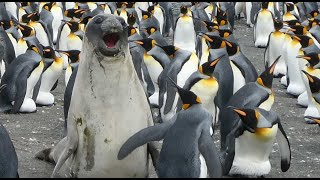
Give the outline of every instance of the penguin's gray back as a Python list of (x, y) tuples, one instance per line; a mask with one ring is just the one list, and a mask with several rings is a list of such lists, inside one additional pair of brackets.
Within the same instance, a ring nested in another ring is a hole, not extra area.
[(12, 142), (10, 138), (9, 134), (3, 125), (0, 122), (0, 137), (1, 141), (0, 152), (0, 178), (15, 178), (19, 177), (18, 172), (18, 160), (16, 152)]

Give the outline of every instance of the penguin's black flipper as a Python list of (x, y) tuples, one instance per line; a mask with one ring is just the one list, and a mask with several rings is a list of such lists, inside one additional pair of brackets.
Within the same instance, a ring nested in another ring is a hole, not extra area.
[(156, 146), (154, 142), (151, 142), (147, 144), (147, 150), (151, 157), (153, 165), (156, 170), (157, 167), (157, 161), (160, 154), (160, 153)]
[(58, 78), (57, 80), (53, 86), (50, 91), (51, 91), (55, 90), (58, 84)]
[(153, 84), (149, 73), (147, 67), (143, 61), (141, 64), (141, 66), (143, 77), (144, 82), (148, 83), (147, 84), (147, 92), (149, 98), (153, 93), (154, 95), (155, 89), (155, 88)]
[(118, 160), (122, 160), (134, 150), (139, 147), (149, 142), (154, 141), (159, 141), (164, 138), (168, 129), (170, 129), (170, 128), (175, 121), (177, 116), (174, 116), (170, 121), (166, 121), (166, 122), (149, 127), (143, 129), (136, 133), (127, 140), (121, 147), (117, 156)]
[(38, 95), (41, 84), (42, 74), (41, 74), (39, 79), (35, 86), (34, 87), (32, 99), (36, 102), (36, 99)]
[(18, 113), (23, 103), (26, 92), (27, 86), (27, 76), (28, 78), (31, 72), (29, 68), (27, 67), (26, 67), (20, 72), (18, 77), (20, 77), (21, 78), (17, 78), (16, 87), (17, 85), (17, 92), (15, 97), (14, 102), (13, 108), (10, 113), (14, 113), (12, 114)]
[(210, 137), (210, 132), (206, 131), (202, 131), (201, 135), (199, 139), (199, 149), (205, 160), (207, 165), (210, 178), (217, 178), (222, 177), (222, 167), (221, 162), (219, 158), (219, 155), (213, 140), (211, 136)]
[(290, 144), (285, 132), (279, 120), (278, 125), (278, 129), (279, 129), (281, 133), (277, 133), (277, 139), (279, 147), (279, 149), (281, 157), (281, 168), (282, 172), (286, 172), (289, 169), (291, 161), (291, 153)]

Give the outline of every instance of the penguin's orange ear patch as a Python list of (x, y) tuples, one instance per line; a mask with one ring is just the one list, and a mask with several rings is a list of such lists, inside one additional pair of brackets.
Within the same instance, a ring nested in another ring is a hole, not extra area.
[(197, 96), (196, 101), (197, 103), (201, 103), (201, 100), (199, 96)]
[(188, 109), (190, 106), (190, 104), (183, 104), (183, 106), (182, 106), (184, 110)]
[(238, 109), (233, 109), (235, 112), (243, 116), (246, 116), (246, 112), (242, 111)]
[(260, 116), (260, 113), (259, 112), (255, 110), (255, 115), (257, 120), (259, 120)]

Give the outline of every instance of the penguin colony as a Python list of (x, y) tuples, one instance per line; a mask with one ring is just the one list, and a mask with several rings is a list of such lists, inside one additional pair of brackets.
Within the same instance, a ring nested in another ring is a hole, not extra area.
[[(284, 173), (290, 168), (291, 156), (290, 143), (278, 116), (272, 109), (276, 97), (272, 89), (273, 78), (277, 77), (287, 89), (287, 93), (297, 98), (298, 104), (306, 108), (304, 116), (306, 123), (320, 125), (320, 68), (320, 16), (317, 3), (311, 2), (284, 3), (272, 2), (222, 2), (218, 3), (196, 2), (177, 3), (165, 2), (153, 3), (149, 2), (109, 2), (105, 3), (91, 2), (0, 2), (0, 57), (1, 61), (0, 108), (1, 113), (36, 113), (38, 106), (53, 106), (56, 100), (51, 92), (57, 87), (59, 76), (64, 75), (65, 83), (64, 107), (65, 127), (64, 131), (66, 135), (68, 113), (73, 90), (82, 50), (87, 24), (96, 16), (108, 14), (121, 17), (127, 25), (128, 45), (134, 68), (153, 113), (154, 125), (135, 132), (122, 144), (114, 161), (132, 161), (132, 155), (136, 148), (148, 143), (148, 152), (152, 155), (151, 142), (160, 142), (161, 147), (152, 159), (158, 177), (214, 177), (231, 176), (262, 177), (270, 172), (271, 166), (269, 158), (273, 145), (277, 140), (281, 157), (281, 169)], [(235, 20), (241, 16), (245, 16), (248, 27), (254, 27), (253, 41), (256, 48), (265, 48), (264, 62), (265, 70), (259, 75), (248, 58), (241, 52), (241, 48), (233, 34)], [(17, 156), (7, 131), (0, 122), (0, 177), (19, 177)], [(45, 150), (36, 154), (37, 159), (53, 161), (48, 155), (51, 151)], [(213, 142), (215, 129), (220, 129), (220, 150)], [(110, 40), (107, 46), (111, 47), (117, 37), (107, 36)], [(164, 38), (170, 35), (174, 36), (172, 45)], [(119, 177), (129, 177), (130, 172), (123, 172)]]

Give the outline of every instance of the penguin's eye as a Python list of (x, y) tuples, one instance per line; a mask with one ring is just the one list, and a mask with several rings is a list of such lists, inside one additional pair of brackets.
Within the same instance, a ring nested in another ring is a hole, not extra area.
[(102, 17), (98, 17), (95, 19), (95, 23), (99, 23), (98, 24), (102, 23), (103, 20)]

